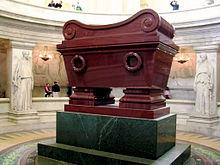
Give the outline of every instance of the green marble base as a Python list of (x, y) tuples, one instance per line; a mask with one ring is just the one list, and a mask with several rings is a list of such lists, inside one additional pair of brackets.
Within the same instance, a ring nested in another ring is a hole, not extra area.
[[(166, 165), (171, 165), (169, 164), (175, 165), (179, 165), (183, 164), (189, 157), (190, 155), (190, 145), (182, 144), (177, 144), (167, 152), (159, 158), (156, 160), (147, 159), (138, 157), (129, 156), (101, 151), (90, 149), (89, 149), (56, 143), (48, 144), (39, 143), (38, 146), (38, 157), (36, 160), (35, 164), (38, 165), (48, 165), (48, 158), (50, 158), (75, 164), (80, 165)], [(46, 164), (44, 164), (43, 157), (48, 157), (45, 159)]]
[(57, 129), (56, 142), (59, 143), (77, 147), (79, 147), (118, 154), (131, 156), (143, 158), (156, 159), (165, 153), (175, 145), (176, 135), (176, 115), (172, 114), (167, 115), (156, 119), (145, 119), (131, 118), (110, 116), (89, 114), (78, 113), (68, 112), (57, 112)]
[(60, 161), (53, 159), (41, 156), (37, 156), (35, 160), (34, 165), (75, 165), (77, 164), (67, 163), (69, 162)]

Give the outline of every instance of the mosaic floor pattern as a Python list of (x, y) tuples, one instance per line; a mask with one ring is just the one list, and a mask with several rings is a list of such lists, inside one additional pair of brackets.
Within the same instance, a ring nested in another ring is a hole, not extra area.
[[(0, 135), (0, 165), (34, 165), (34, 163), (36, 156), (37, 143), (43, 141), (49, 143), (55, 138), (55, 130), (37, 130), (39, 131), (19, 132)], [(177, 143), (191, 143), (191, 158), (184, 165), (220, 165), (220, 138), (212, 138), (197, 134), (181, 132), (177, 132)], [(48, 161), (47, 165), (53, 164), (60, 165), (72, 165), (69, 163)]]

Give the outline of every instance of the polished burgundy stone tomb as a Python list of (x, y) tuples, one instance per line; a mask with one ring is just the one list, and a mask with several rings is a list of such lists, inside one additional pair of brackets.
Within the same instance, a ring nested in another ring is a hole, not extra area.
[[(176, 114), (170, 114), (170, 108), (166, 106), (165, 99), (163, 95), (163, 91), (167, 84), (173, 58), (179, 49), (172, 40), (174, 36), (174, 28), (154, 11), (147, 9), (139, 12), (130, 18), (122, 22), (110, 25), (96, 26), (86, 25), (74, 20), (66, 22), (63, 28), (63, 33), (65, 40), (59, 45), (57, 45), (57, 50), (63, 55), (69, 83), (73, 88), (73, 93), (70, 97), (69, 104), (65, 105), (65, 112), (57, 112), (56, 141), (51, 144), (38, 143), (38, 155), (79, 165), (145, 165), (150, 164), (165, 165), (180, 165), (184, 163), (190, 155), (190, 145), (176, 144)], [(119, 88), (123, 88), (124, 95), (119, 101), (119, 106), (114, 104), (115, 100), (111, 93), (112, 87)]]
[[(163, 90), (167, 84), (173, 57), (177, 52), (178, 48), (171, 39), (174, 37), (174, 27), (168, 23), (155, 12), (153, 10), (147, 9), (139, 12), (132, 17), (122, 22), (110, 25), (96, 26), (86, 25), (74, 20), (66, 22), (63, 28), (63, 33), (65, 40), (59, 45), (57, 45), (57, 50), (63, 55), (70, 85), (75, 87), (73, 95), (70, 98), (69, 105), (65, 105), (65, 111), (100, 114), (118, 116), (145, 118), (154, 119), (170, 113), (169, 109), (166, 105), (163, 95)], [(120, 100), (119, 107), (109, 106), (103, 106), (115, 103), (114, 98), (111, 94), (111, 87), (116, 87), (125, 88), (124, 95)]]

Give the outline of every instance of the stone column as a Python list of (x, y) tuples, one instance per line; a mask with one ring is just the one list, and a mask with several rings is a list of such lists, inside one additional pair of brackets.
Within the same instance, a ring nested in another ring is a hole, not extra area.
[(11, 48), (10, 59), (11, 59), (9, 63), (10, 69), (9, 82), (11, 82), (10, 85), (10, 101), (11, 107), (9, 113), (9, 120), (18, 123), (24, 123), (37, 122), (39, 118), (36, 111), (32, 109), (32, 93), (33, 85), (32, 60), (32, 51), (35, 45), (35, 44), (24, 42), (15, 41), (11, 41)]
[(218, 72), (220, 72), (217, 68), (218, 65), (220, 61), (219, 62), (218, 55), (218, 45), (210, 45), (208, 46), (195, 47), (195, 48), (197, 59), (196, 73), (194, 81), (195, 103), (195, 107), (192, 111), (190, 115), (190, 117), (188, 121), (190, 131), (199, 132), (210, 135), (214, 135), (215, 129), (218, 126), (219, 122), (217, 108), (217, 101), (218, 95), (217, 97), (218, 83), (219, 85), (218, 78)]

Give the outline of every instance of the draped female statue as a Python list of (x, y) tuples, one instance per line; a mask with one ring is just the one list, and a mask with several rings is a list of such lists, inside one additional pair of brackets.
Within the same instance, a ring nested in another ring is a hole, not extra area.
[(214, 79), (213, 81), (214, 75), (214, 69), (210, 63), (208, 61), (206, 53), (202, 53), (199, 57), (197, 70), (194, 83), (194, 89), (196, 93), (196, 112), (199, 113), (204, 114), (208, 114), (213, 113), (211, 109), (211, 105), (213, 89)]
[(19, 60), (16, 66), (12, 82), (13, 82), (14, 88), (14, 108), (12, 108), (16, 111), (26, 111), (31, 109), (32, 103), (32, 98), (33, 80), (32, 65), (30, 55), (29, 57), (29, 52), (25, 51), (23, 51), (21, 60)]

